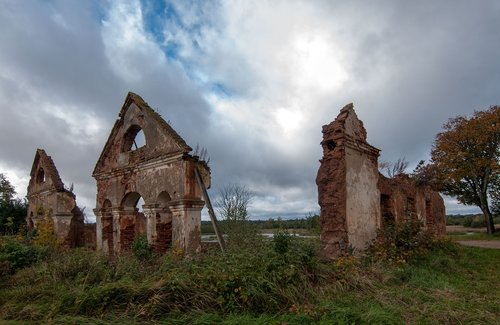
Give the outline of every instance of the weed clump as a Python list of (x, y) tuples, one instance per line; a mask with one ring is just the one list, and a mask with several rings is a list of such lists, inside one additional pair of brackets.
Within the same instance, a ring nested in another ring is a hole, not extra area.
[(133, 242), (132, 245), (132, 250), (134, 255), (139, 259), (144, 260), (151, 259), (153, 255), (153, 252), (151, 244), (149, 243), (146, 235), (142, 235), (135, 237)]

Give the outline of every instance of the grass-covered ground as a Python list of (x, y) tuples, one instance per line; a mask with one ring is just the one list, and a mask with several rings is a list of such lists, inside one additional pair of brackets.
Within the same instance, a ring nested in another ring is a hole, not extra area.
[[(344, 257), (331, 262), (323, 261), (316, 256), (318, 245), (316, 240), (301, 240), (281, 234), (270, 240), (254, 237), (252, 242), (242, 242), (232, 247), (226, 254), (216, 251), (183, 259), (182, 252), (174, 251), (167, 255), (140, 260), (131, 254), (111, 259), (93, 251), (77, 250), (47, 252), (36, 248), (13, 244), (4, 240), (0, 252), (0, 318), (6, 324), (42, 323), (65, 324), (306, 324), (500, 324), (500, 250), (461, 247), (448, 241), (431, 241), (418, 239), (419, 246), (410, 237), (394, 236), (393, 241), (378, 242), (367, 258)], [(23, 262), (13, 267), (9, 259), (13, 253)]]
[(500, 230), (496, 230), (498, 231), (491, 235), (489, 235), (485, 232), (452, 232), (448, 233), (449, 238), (455, 240), (484, 240), (491, 241), (493, 240), (500, 241)]

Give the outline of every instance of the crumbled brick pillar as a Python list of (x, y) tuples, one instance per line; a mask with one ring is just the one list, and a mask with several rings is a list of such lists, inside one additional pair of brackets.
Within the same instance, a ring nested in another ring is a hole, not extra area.
[[(377, 226), (380, 222), (380, 197), (377, 187), (377, 160), (379, 150), (369, 145), (366, 141), (366, 132), (361, 121), (357, 117), (352, 104), (344, 106), (334, 121), (322, 127), (323, 139), (321, 143), (323, 150), (323, 158), (321, 159), (316, 181), (318, 188), (318, 202), (320, 206), (322, 252), (325, 258), (334, 258), (351, 253), (355, 250), (362, 250), (375, 235)], [(358, 197), (366, 201), (357, 201)]]

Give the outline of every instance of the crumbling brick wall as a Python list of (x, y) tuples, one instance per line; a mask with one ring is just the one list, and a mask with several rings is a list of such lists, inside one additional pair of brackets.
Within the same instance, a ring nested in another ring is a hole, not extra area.
[(358, 118), (351, 103), (344, 107), (334, 121), (323, 127), (323, 158), (321, 159), (316, 181), (318, 188), (318, 202), (320, 206), (321, 238), (325, 257), (333, 258), (349, 253), (363, 251), (375, 237), (377, 229), (387, 225), (411, 219), (420, 220), (429, 231), (442, 235), (445, 231), (445, 213), (443, 200), (438, 193), (425, 186), (417, 186), (407, 178), (402, 177), (391, 179), (386, 178), (378, 172), (378, 162), (379, 150), (366, 142), (367, 134), (362, 122)]
[[(117, 252), (130, 249), (132, 242), (138, 235), (145, 234), (156, 251), (162, 252), (172, 245), (188, 252), (200, 250), (201, 232), (201, 210), (205, 203), (201, 199), (202, 192), (196, 181), (194, 171), (199, 170), (206, 187), (210, 186), (210, 169), (204, 161), (190, 154), (192, 150), (171, 126), (167, 123), (139, 96), (133, 93), (129, 93), (93, 172), (93, 176), (97, 181), (96, 213), (97, 223), (97, 249), (110, 252)], [(142, 131), (145, 138), (145, 145), (139, 148), (135, 147), (135, 137)], [(142, 206), (138, 203), (141, 197), (144, 202)]]
[(416, 220), (420, 221), (424, 228), (433, 233), (439, 235), (444, 235), (446, 232), (446, 226), (444, 202), (441, 196), (429, 186), (423, 185), (417, 185), (406, 175), (399, 175), (393, 178), (387, 178), (380, 174), (378, 186), (381, 194), (387, 200), (381, 206), (382, 210), (386, 211), (386, 219), (382, 219), (382, 224), (393, 223), (399, 223), (411, 220)]
[(323, 253), (327, 256), (335, 257), (356, 250), (364, 250), (367, 242), (373, 239), (379, 220), (380, 209), (378, 207), (379, 194), (376, 186), (378, 174), (377, 161), (379, 150), (369, 145), (366, 141), (366, 131), (362, 123), (357, 117), (352, 104), (344, 106), (336, 119), (330, 124), (323, 126), (323, 140), (321, 144), (323, 148), (323, 155), (316, 179), (320, 209), (321, 237), (323, 244)]
[(47, 217), (52, 219), (54, 226), (54, 233), (66, 247), (74, 247), (84, 245), (84, 217), (82, 212), (76, 204), (75, 196), (71, 190), (65, 188), (53, 161), (51, 157), (47, 155), (43, 149), (37, 149), (31, 171), (30, 176), (31, 176), (27, 191), (28, 203), (28, 214), (26, 218), (28, 228), (36, 228), (37, 223)]
[(84, 246), (91, 249), (95, 249), (96, 247), (96, 223), (88, 223), (84, 224), (84, 231), (83, 236), (84, 238), (83, 243), (84, 241)]

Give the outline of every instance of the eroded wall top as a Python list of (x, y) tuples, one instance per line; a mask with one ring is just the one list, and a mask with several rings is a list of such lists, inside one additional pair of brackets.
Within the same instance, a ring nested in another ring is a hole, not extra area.
[(43, 149), (37, 149), (32, 167), (30, 174), (30, 181), (28, 187), (28, 195), (38, 192), (48, 190), (65, 191), (64, 185), (61, 179), (53, 161), (51, 157), (47, 155)]

